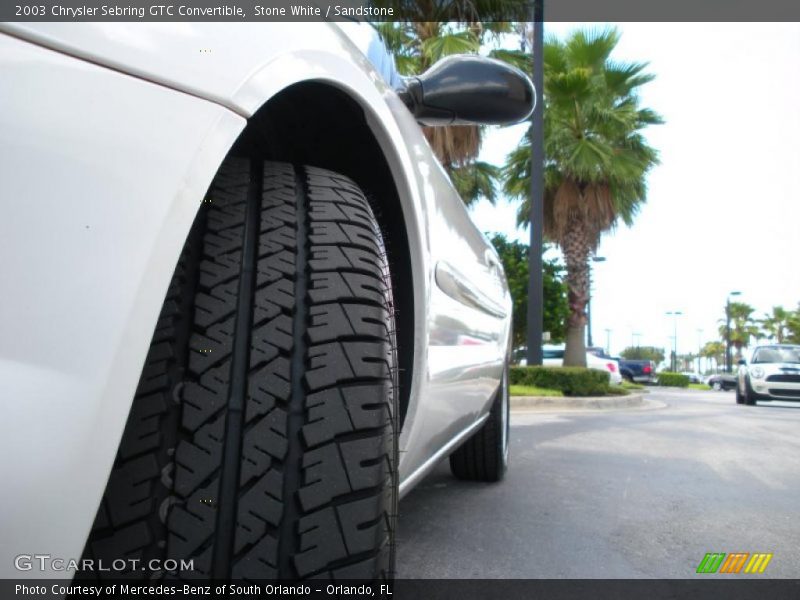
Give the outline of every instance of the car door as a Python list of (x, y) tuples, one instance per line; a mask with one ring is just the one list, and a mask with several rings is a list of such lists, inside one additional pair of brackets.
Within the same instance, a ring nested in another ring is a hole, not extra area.
[(414, 374), (425, 379), (422, 395), (413, 414), (407, 415), (414, 420), (414, 432), (404, 448), (404, 468), (414, 471), (487, 414), (493, 395), (499, 384), (509, 349), (511, 314), (511, 298), (499, 258), (491, 245), (476, 227), (442, 167), (434, 155), (412, 115), (401, 105), (395, 114), (406, 141), (415, 156), (416, 176), (423, 190), (428, 235), (429, 297), (425, 308), (427, 372)]
[[(428, 293), (424, 310), (424, 328), (417, 337), (417, 350), (425, 353), (425, 372), (414, 372), (414, 378), (423, 378), (418, 399), (410, 403), (402, 438), (401, 476), (413, 473), (447, 447), (449, 443), (474, 426), (486, 415), (508, 358), (511, 320), (511, 300), (505, 276), (497, 253), (473, 222), (443, 167), (435, 157), (416, 120), (396, 94), (387, 94), (386, 100), (400, 130), (406, 150), (412, 158), (413, 177), (422, 197), (421, 216), (425, 226), (425, 258)], [(386, 84), (395, 89), (403, 83), (394, 70), (392, 59), (371, 26), (343, 23), (338, 26), (367, 58)]]

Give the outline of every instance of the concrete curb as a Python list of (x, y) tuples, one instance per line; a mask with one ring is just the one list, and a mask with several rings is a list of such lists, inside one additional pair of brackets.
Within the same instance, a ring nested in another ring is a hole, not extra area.
[(511, 396), (511, 409), (540, 410), (565, 409), (578, 410), (600, 410), (639, 407), (643, 405), (645, 393), (633, 393), (623, 396), (585, 397), (545, 397)]

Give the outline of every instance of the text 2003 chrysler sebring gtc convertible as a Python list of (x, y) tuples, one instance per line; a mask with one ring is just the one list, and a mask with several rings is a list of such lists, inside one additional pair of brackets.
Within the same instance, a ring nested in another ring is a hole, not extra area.
[[(475, 227), (422, 134), (420, 125), (513, 123), (530, 115), (535, 92), (525, 75), (507, 65), (474, 56), (449, 57), (418, 78), (401, 79), (371, 26), (360, 24), (98, 24), (18, 23), (0, 25), (0, 171), (3, 309), (0, 313), (0, 373), (5, 411), (0, 438), (4, 492), (0, 497), (2, 568), (4, 577), (65, 576), (51, 569), (14, 570), (14, 556), (37, 553), (119, 566), (123, 576), (235, 579), (389, 578), (394, 568), (394, 531), (397, 500), (447, 454), (458, 478), (499, 481), (506, 467), (508, 440), (507, 380), (511, 302), (498, 256)], [(161, 570), (131, 569), (133, 559)]]

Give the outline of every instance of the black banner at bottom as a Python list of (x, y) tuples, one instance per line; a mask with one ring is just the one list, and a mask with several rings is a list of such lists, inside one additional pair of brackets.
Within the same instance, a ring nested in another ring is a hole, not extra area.
[(389, 584), (314, 580), (302, 582), (221, 582), (127, 581), (121, 580), (95, 584), (62, 580), (0, 580), (0, 596), (3, 600), (18, 599), (47, 599), (70, 598), (128, 599), (229, 598), (233, 600), (279, 599), (296, 600), (369, 599), (392, 600), (537, 600), (626, 600), (630, 598), (652, 600), (702, 599), (727, 600), (794, 600), (800, 597), (800, 580), (752, 579), (698, 579), (676, 580), (546, 580), (542, 579), (520, 580), (421, 580), (399, 579)]

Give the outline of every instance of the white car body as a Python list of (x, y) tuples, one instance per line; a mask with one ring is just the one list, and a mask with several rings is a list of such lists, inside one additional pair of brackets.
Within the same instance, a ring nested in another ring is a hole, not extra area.
[(743, 398), (749, 395), (752, 401), (763, 400), (800, 401), (800, 345), (782, 344), (770, 344), (756, 346), (751, 352), (746, 364), (738, 366), (738, 387), (737, 394)]
[(496, 253), (473, 223), (408, 109), (365, 57), (363, 45), (371, 36), (333, 23), (242, 23), (235, 26), (216, 23), (39, 23), (0, 24), (0, 207), (0, 265), (4, 294), (0, 322), (0, 384), (5, 412), (0, 429), (4, 490), (0, 504), (0, 571), (3, 577), (63, 576), (61, 572), (19, 572), (12, 567), (16, 554), (42, 552), (61, 557), (80, 557), (111, 468), (175, 263), (205, 192), (226, 154), (258, 109), (288, 86), (313, 80), (344, 92), (360, 106), (391, 170), (404, 217), (410, 257), (414, 306), (412, 372), (405, 424), (400, 435), (400, 494), (407, 491), (484, 422), (509, 354), (511, 299)]
[[(618, 385), (622, 383), (622, 376), (620, 372), (618, 361), (608, 358), (599, 357), (590, 352), (586, 352), (587, 367), (609, 373), (609, 381), (611, 384)], [(563, 361), (564, 345), (548, 345), (543, 347), (544, 352), (543, 365), (548, 366), (563, 366)]]
[(688, 378), (689, 378), (690, 383), (704, 383), (704, 379), (702, 375), (698, 373), (694, 372), (684, 372), (680, 373)]

